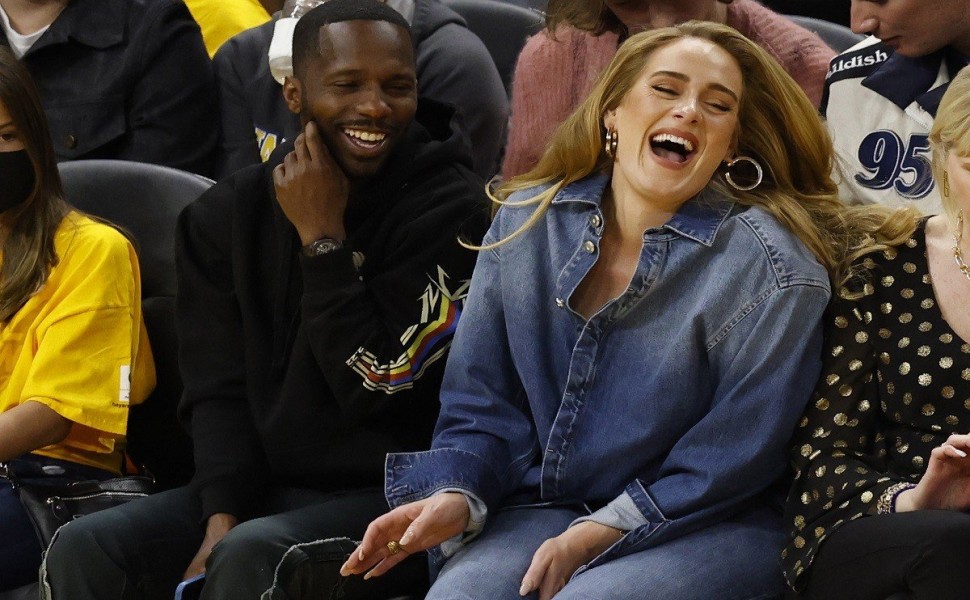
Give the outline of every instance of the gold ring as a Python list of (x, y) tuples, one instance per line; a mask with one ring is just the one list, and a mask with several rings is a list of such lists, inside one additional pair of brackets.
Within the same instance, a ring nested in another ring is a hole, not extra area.
[(405, 548), (397, 541), (392, 540), (386, 544), (386, 546), (390, 556), (392, 556), (398, 553)]

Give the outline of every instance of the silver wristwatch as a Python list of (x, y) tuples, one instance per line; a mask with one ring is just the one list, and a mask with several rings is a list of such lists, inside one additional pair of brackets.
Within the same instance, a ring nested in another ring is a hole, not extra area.
[(302, 253), (308, 257), (314, 257), (329, 253), (340, 249), (344, 246), (343, 242), (330, 237), (325, 237), (316, 240), (302, 247)]

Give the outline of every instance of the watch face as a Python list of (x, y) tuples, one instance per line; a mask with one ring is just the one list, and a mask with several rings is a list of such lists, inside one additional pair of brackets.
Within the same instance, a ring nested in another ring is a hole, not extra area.
[(312, 242), (303, 248), (304, 254), (308, 256), (317, 256), (337, 250), (343, 247), (343, 243), (335, 239), (329, 238), (323, 238)]

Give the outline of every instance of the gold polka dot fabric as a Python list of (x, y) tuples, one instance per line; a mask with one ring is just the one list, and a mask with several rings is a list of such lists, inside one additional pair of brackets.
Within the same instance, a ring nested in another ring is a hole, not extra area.
[(879, 498), (887, 488), (900, 482), (917, 482), (924, 471), (931, 449), (943, 443), (950, 434), (970, 432), (970, 343), (962, 339), (947, 325), (936, 303), (926, 260), (924, 221), (909, 241), (897, 248), (868, 256), (862, 263), (868, 270), (869, 282), (855, 288), (865, 294), (859, 300), (834, 299), (826, 315), (826, 341), (823, 370), (813, 398), (795, 432), (792, 455), (796, 476), (785, 510), (790, 540), (782, 555), (785, 577), (797, 590), (818, 549), (828, 535), (845, 522), (876, 513)]

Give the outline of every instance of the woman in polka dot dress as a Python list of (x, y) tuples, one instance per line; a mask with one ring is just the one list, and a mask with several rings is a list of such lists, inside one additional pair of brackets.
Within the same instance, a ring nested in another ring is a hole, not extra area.
[(792, 533), (782, 559), (793, 599), (884, 599), (895, 592), (907, 592), (916, 600), (945, 600), (970, 598), (970, 402), (970, 250), (970, 194), (970, 68), (955, 77), (941, 103), (931, 135), (934, 175), (941, 184), (945, 213), (920, 221), (908, 242), (869, 255), (861, 261), (866, 276), (860, 283), (843, 290), (831, 305), (826, 319), (827, 339), (822, 378), (796, 432), (793, 454), (797, 478), (787, 501), (786, 519)]

